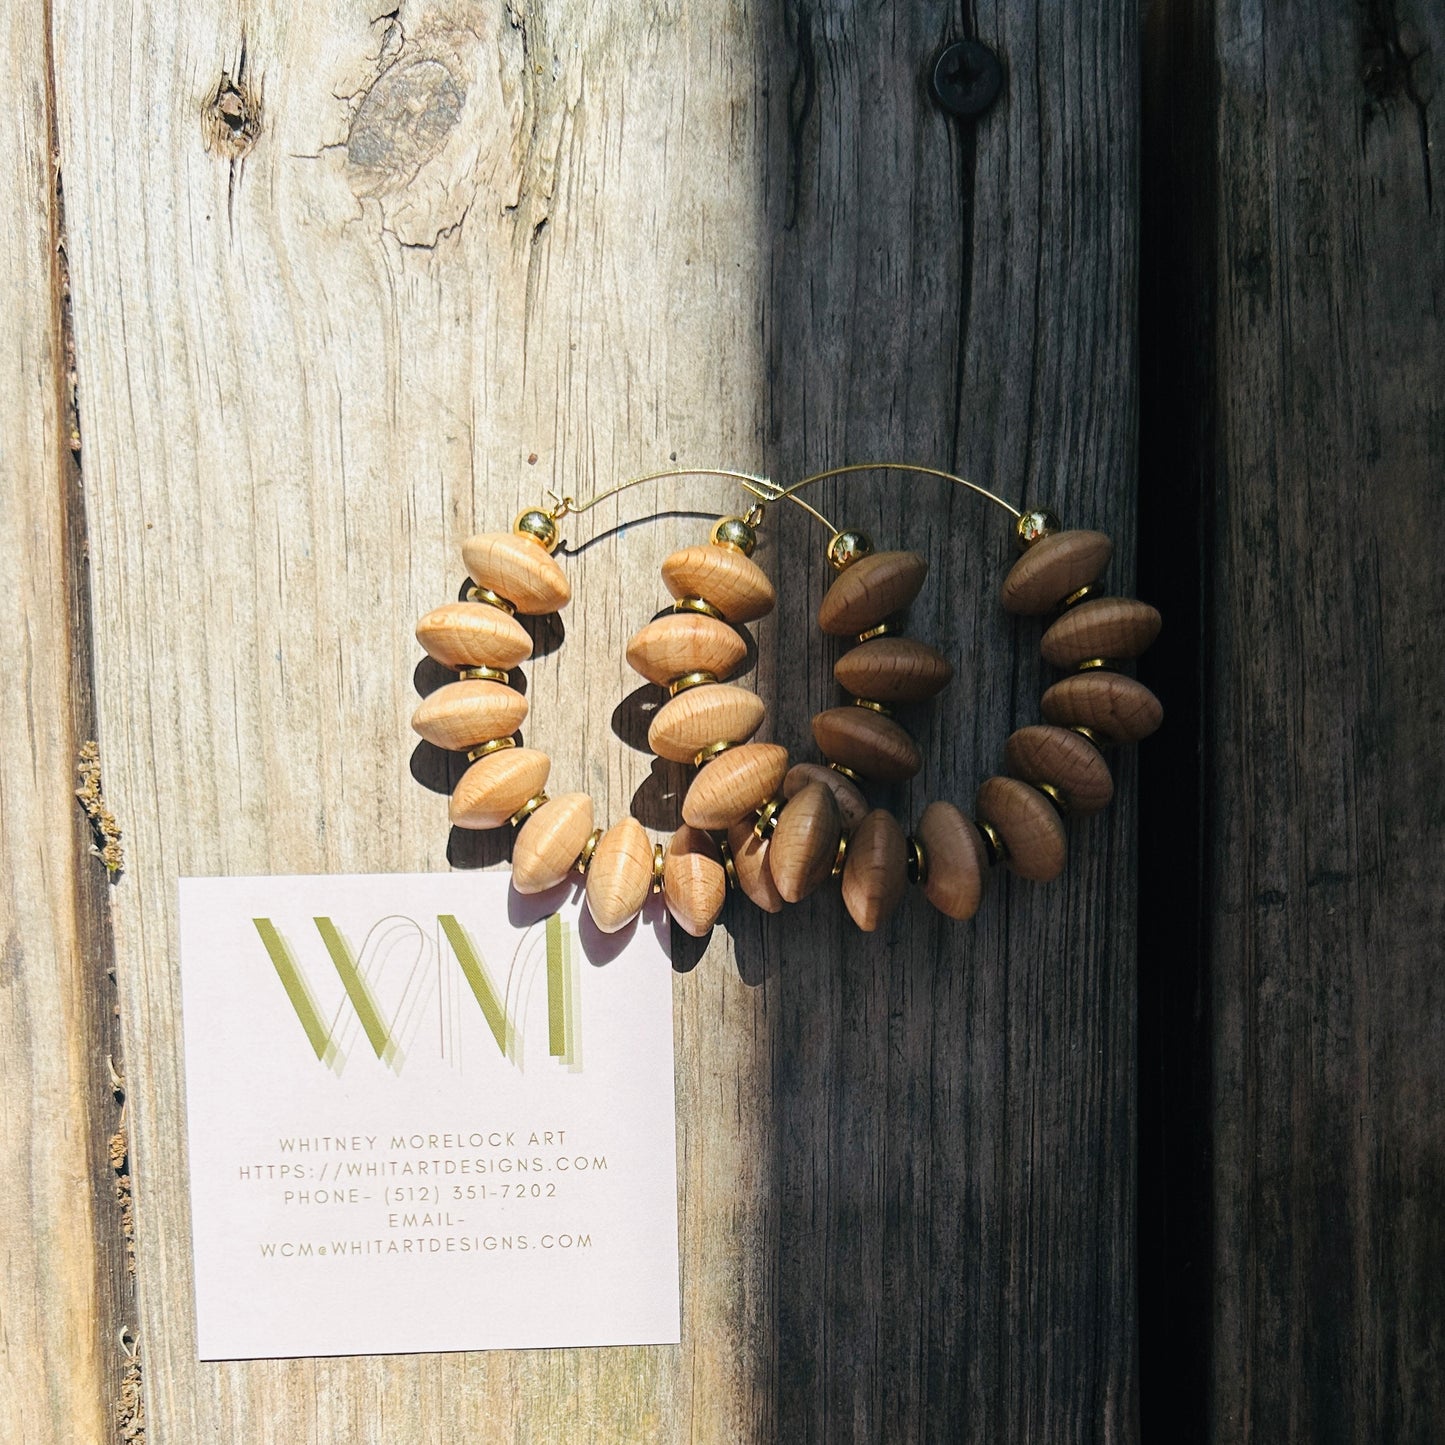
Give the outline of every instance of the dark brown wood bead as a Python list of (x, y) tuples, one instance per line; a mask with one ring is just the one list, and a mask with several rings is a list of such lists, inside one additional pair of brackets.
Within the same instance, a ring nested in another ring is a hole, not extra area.
[(1048, 798), (1031, 786), (1017, 779), (997, 776), (985, 780), (978, 790), (975, 807), (979, 818), (991, 824), (1005, 843), (1007, 866), (1024, 879), (1042, 882), (1053, 881), (1063, 870), (1067, 857), (1067, 842), (1064, 827), (1057, 811)]
[(835, 665), (833, 674), (840, 685), (856, 696), (886, 703), (908, 703), (926, 700), (941, 691), (953, 678), (953, 668), (944, 656), (929, 645), (913, 639), (898, 637), (882, 637), (869, 640), (845, 652)]
[(915, 776), (921, 766), (921, 756), (915, 742), (898, 723), (870, 709), (853, 706), (846, 706), (827, 710), (815, 716), (812, 729), (819, 748), (830, 761), (840, 763), (866, 778), (882, 782), (899, 782)]
[(1148, 604), (1133, 599), (1108, 597), (1084, 602), (1066, 612), (1047, 629), (1041, 641), (1041, 652), (1045, 661), (1055, 667), (1072, 668), (1089, 659), (1129, 660), (1140, 656), (1158, 637), (1162, 620), (1158, 611)]
[(845, 906), (857, 927), (866, 932), (875, 931), (896, 909), (907, 891), (907, 844), (902, 829), (892, 814), (882, 809), (875, 809), (866, 815), (850, 837), (842, 879), (842, 894)]
[(1006, 768), (1011, 775), (1033, 785), (1048, 784), (1057, 788), (1070, 812), (1086, 815), (1101, 810), (1112, 800), (1114, 786), (1108, 764), (1096, 747), (1078, 733), (1056, 726), (1034, 725), (1017, 730), (1008, 740), (1005, 751)]
[(980, 905), (987, 865), (983, 842), (976, 827), (957, 807), (947, 802), (935, 801), (926, 807), (915, 833), (924, 851), (926, 873), (923, 892), (933, 906), (950, 918), (964, 920), (973, 917)]
[(1156, 731), (1162, 721), (1162, 706), (1149, 689), (1130, 677), (1108, 671), (1094, 671), (1063, 678), (1048, 689), (1043, 696), (1041, 709), (1047, 722), (1066, 727), (1085, 726), (1109, 743), (1125, 744), (1139, 741)]
[(1095, 531), (1074, 530), (1054, 533), (1033, 544), (1014, 565), (1003, 584), (1001, 599), (1004, 609), (1014, 614), (1039, 615), (1051, 611), (1077, 590), (1094, 582), (1106, 569), (1112, 553), (1112, 543), (1107, 535)]
[(791, 767), (786, 774), (783, 785), (784, 797), (790, 799), (810, 783), (821, 782), (832, 791), (845, 829), (852, 829), (870, 811), (870, 805), (859, 788), (835, 769), (817, 763), (801, 763)]
[(824, 783), (814, 782), (806, 786), (787, 802), (779, 815), (769, 843), (768, 864), (779, 893), (787, 902), (799, 902), (829, 877), (835, 862), (842, 830), (841, 816), (833, 793)]
[(863, 632), (908, 607), (920, 592), (928, 570), (928, 562), (916, 553), (904, 551), (871, 553), (853, 563), (837, 576), (821, 603), (818, 616), (820, 629), (831, 635), (848, 636)]

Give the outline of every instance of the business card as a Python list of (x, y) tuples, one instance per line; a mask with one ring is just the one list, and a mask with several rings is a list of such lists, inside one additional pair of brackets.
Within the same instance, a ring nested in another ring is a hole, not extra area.
[(661, 918), (648, 914), (622, 936), (597, 933), (573, 887), (524, 899), (504, 873), (205, 878), (180, 880), (180, 932), (187, 1117), (199, 1356), (202, 1360), (678, 1342), (680, 1333), (671, 970)]

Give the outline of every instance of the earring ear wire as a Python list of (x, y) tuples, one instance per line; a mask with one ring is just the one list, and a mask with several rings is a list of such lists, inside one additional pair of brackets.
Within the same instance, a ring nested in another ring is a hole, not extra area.
[[(548, 549), (552, 551), (559, 539), (556, 524), (566, 517), (586, 513), (608, 499), (642, 484), (677, 478), (711, 477), (736, 481), (755, 497), (767, 503), (781, 490), (767, 478), (732, 469), (687, 467), (661, 470), (629, 478), (581, 502), (569, 494), (559, 495), (549, 487), (544, 491), (549, 505), (523, 511), (515, 525), (541, 542), (549, 533), (555, 538)], [(757, 527), (764, 518), (765, 506), (755, 502), (742, 517), (723, 517), (719, 524), (736, 521), (751, 529)], [(737, 545), (725, 540), (721, 545)], [(738, 542), (746, 539), (739, 533)]]

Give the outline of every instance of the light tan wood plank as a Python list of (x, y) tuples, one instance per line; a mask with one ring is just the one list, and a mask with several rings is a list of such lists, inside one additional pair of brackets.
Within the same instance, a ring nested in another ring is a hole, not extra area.
[[(756, 345), (759, 166), (748, 42), (726, 10), (712, 27), (556, 4), (513, 16), (499, 5), (411, 6), (371, 25), (357, 7), (221, 7), (71, 7), (59, 27), (65, 153), (86, 212), (74, 244), (82, 372), (86, 389), (107, 782), (127, 824), (133, 867), (116, 896), (121, 990), (130, 1039), (140, 1192), (142, 1326), (154, 1442), (517, 1439), (746, 1439), (767, 1411), (766, 1257), (759, 1248), (768, 1188), (761, 1001), (717, 950), (677, 991), (687, 1342), (681, 1348), (201, 1366), (194, 1359), (175, 955), (175, 877), (190, 873), (444, 868), (446, 804), (408, 774), (415, 617), (457, 592), (461, 538), (500, 525), (548, 484), (580, 496), (669, 459), (755, 464), (761, 393)], [(605, 540), (576, 559), (568, 645), (531, 669), (532, 737), (554, 753), (554, 779), (593, 790), (601, 816), (620, 816), (651, 763), (610, 734), (611, 713), (637, 684), (622, 658), (625, 640), (665, 599), (656, 566), (670, 548), (706, 537), (707, 519), (680, 519)], [(224, 72), (262, 103), (258, 139), (242, 162), (207, 150), (203, 113)], [(642, 489), (568, 529), (580, 539), (663, 505), (718, 509), (716, 486)], [(427, 118), (406, 132), (397, 117), (410, 104)], [(79, 98), (100, 93), (105, 119)]]
[(0, 115), (0, 296), (0, 393), (6, 400), (0, 459), (0, 667), (10, 693), (0, 715), (0, 1165), (8, 1191), (0, 1228), (6, 1287), (0, 1313), (7, 1386), (0, 1401), (0, 1436), (41, 1445), (111, 1439), (125, 1368), (115, 1306), (128, 1290), (107, 1137), (114, 1126), (105, 1056), (111, 1000), (96, 893), (101, 864), (85, 855), (87, 835), (74, 794), (89, 680), (84, 641), (83, 563), (74, 544), (75, 472), (67, 447), (70, 428), (57, 245), (60, 227), (52, 154), (50, 90), (44, 16), (32, 8), (10, 7), (0, 19), (0, 82), (9, 100)]

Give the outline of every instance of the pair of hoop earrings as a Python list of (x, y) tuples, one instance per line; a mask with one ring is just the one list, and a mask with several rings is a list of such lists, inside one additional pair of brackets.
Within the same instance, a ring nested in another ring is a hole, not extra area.
[[(430, 656), (459, 676), (422, 700), (412, 726), (429, 743), (465, 753), (470, 764), (450, 798), (451, 822), (462, 828), (514, 827), (513, 886), (523, 893), (543, 892), (581, 874), (592, 921), (608, 934), (628, 926), (655, 892), (684, 931), (703, 937), (721, 912), (730, 884), (771, 913), (840, 876), (843, 904), (860, 930), (875, 931), (896, 910), (912, 881), (940, 913), (962, 921), (978, 911), (989, 870), (1001, 863), (1028, 880), (1051, 881), (1068, 858), (1064, 818), (1105, 808), (1114, 790), (1104, 747), (1137, 742), (1160, 726), (1163, 710), (1147, 688), (1118, 669), (1150, 646), (1160, 630), (1159, 612), (1138, 600), (1098, 595), (1113, 545), (1102, 532), (1063, 529), (1048, 511), (1022, 511), (964, 478), (928, 466), (855, 464), (815, 474), (785, 488), (742, 472), (681, 469), (631, 479), (580, 505), (571, 497), (520, 513), (510, 532), (472, 536), (461, 549), (472, 584), (464, 600), (437, 607), (418, 622), (415, 635)], [(532, 639), (516, 617), (554, 613), (570, 601), (571, 587), (555, 557), (561, 520), (645, 481), (697, 475), (731, 478), (759, 499), (745, 515), (721, 518), (707, 542), (671, 553), (660, 570), (672, 604), (630, 638), (626, 658), (635, 671), (670, 694), (648, 727), (649, 746), (659, 756), (698, 768), (682, 802), (683, 825), (664, 844), (653, 843), (635, 817), (597, 828), (592, 798), (583, 792), (547, 794), (552, 764), (546, 753), (517, 743), (529, 704), (510, 684), (510, 671), (531, 656)], [(1018, 729), (1005, 743), (1005, 771), (983, 781), (970, 817), (950, 801), (930, 801), (909, 835), (889, 810), (870, 806), (862, 785), (901, 783), (920, 771), (921, 755), (893, 709), (934, 698), (953, 677), (946, 657), (902, 632), (903, 622), (927, 575), (928, 561), (912, 551), (877, 551), (864, 532), (836, 528), (797, 493), (828, 478), (869, 470), (904, 470), (962, 485), (1011, 513), (1021, 556), (1002, 583), (1001, 605), (1018, 615), (1059, 614), (1042, 636), (1043, 658), (1069, 673), (1043, 693), (1043, 723)], [(767, 714), (761, 697), (726, 681), (747, 655), (746, 625), (772, 612), (774, 586), (752, 557), (766, 505), (784, 501), (796, 504), (829, 529), (828, 560), (838, 573), (819, 606), (818, 623), (827, 634), (855, 640), (833, 669), (852, 701), (816, 715), (812, 731), (824, 762), (791, 764), (786, 748), (754, 739)]]

